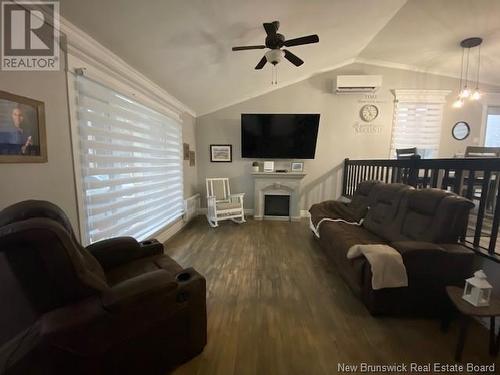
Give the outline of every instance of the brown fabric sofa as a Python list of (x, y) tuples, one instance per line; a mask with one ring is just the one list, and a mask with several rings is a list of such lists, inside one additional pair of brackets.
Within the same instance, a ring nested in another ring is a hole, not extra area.
[[(473, 207), (473, 202), (452, 193), (437, 189), (424, 189), (416, 190), (404, 184), (388, 184), (371, 181), (366, 181), (360, 184), (350, 203), (343, 203), (336, 201), (329, 201), (313, 205), (310, 210), (312, 224), (316, 225), (323, 217), (341, 218), (350, 221), (357, 221), (364, 217), (362, 227), (336, 222), (323, 222), (319, 229), (319, 242), (328, 256), (336, 265), (339, 272), (354, 292), (361, 297), (363, 302), (372, 314), (399, 314), (440, 315), (449, 307), (444, 289), (446, 285), (463, 285), (465, 278), (472, 274), (473, 252), (458, 244), (458, 239), (465, 232), (469, 210)], [(349, 260), (346, 255), (349, 248), (356, 244), (388, 244), (401, 253), (408, 275), (408, 287), (373, 290), (371, 283), (371, 267), (364, 257)]]
[(129, 237), (115, 238), (94, 243), (86, 248), (79, 244), (64, 212), (51, 203), (43, 201), (25, 201), (6, 208), (0, 212), (0, 322), (0, 374), (163, 374), (169, 369), (193, 357), (202, 351), (206, 343), (206, 304), (205, 279), (192, 268), (184, 269), (163, 253), (163, 245), (154, 240), (139, 242)]

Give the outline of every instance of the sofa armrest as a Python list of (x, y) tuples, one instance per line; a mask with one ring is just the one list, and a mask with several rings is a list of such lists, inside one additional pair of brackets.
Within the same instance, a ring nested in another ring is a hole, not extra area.
[(117, 237), (100, 241), (99, 241), (90, 245), (86, 248), (99, 262), (104, 269), (108, 270), (123, 264), (145, 257), (157, 255), (163, 253), (163, 245), (154, 239), (140, 242), (131, 237)]
[(439, 244), (427, 242), (413, 241), (392, 242), (390, 245), (401, 253), (407, 272), (409, 279), (417, 280), (421, 283), (429, 284), (430, 283), (445, 285), (458, 285), (462, 286), (465, 278), (470, 277), (472, 273), (474, 254), (472, 251), (459, 244)]
[(440, 281), (442, 277), (446, 277), (446, 265), (447, 253), (445, 249), (438, 244), (420, 241), (398, 241), (390, 244), (390, 246), (396, 249), (401, 255), (406, 268), (409, 281), (414, 280), (418, 280), (432, 283)]

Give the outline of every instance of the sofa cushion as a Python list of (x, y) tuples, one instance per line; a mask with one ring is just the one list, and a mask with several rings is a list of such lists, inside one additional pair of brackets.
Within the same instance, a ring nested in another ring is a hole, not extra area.
[(395, 230), (390, 226), (395, 220), (399, 210), (401, 202), (405, 193), (406, 192), (412, 189), (410, 186), (402, 184), (378, 184), (373, 187), (370, 194), (370, 206), (363, 224), (364, 227), (374, 234), (386, 240), (391, 240), (391, 231)]
[(423, 189), (408, 191), (401, 203), (401, 207), (394, 223), (390, 225), (391, 230), (387, 233), (389, 241), (423, 241), (440, 243), (443, 242), (456, 242), (458, 238), (463, 232), (467, 221), (468, 211), (473, 207), (473, 203), (466, 199), (449, 192), (438, 189)]

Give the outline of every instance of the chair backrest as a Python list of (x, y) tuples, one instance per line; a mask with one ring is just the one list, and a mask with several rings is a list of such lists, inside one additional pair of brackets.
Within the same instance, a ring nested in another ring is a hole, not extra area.
[(409, 159), (414, 158), (418, 156), (416, 147), (412, 147), (414, 148), (406, 148), (396, 149), (396, 153), (397, 159)]
[(0, 301), (8, 301), (8, 307), (0, 308), (0, 346), (25, 329), (29, 327), (41, 316), (50, 311), (78, 301), (108, 288), (105, 274), (97, 260), (77, 242), (68, 219), (60, 208), (49, 202), (32, 200), (15, 204), (0, 211)]
[(231, 193), (230, 194), (229, 178), (207, 178), (206, 181), (207, 196), (215, 196), (217, 201), (221, 201), (228, 200)]
[(493, 147), (473, 146), (467, 146), (466, 149), (465, 154), (465, 158), (496, 158), (500, 157), (500, 147)]

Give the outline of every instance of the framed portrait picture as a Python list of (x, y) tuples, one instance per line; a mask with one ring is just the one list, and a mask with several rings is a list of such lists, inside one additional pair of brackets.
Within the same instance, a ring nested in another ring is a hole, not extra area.
[(185, 143), (183, 143), (183, 159), (185, 160), (189, 160), (190, 158), (190, 149), (189, 144)]
[(291, 172), (302, 172), (303, 170), (303, 162), (292, 162), (291, 165)]
[(195, 166), (195, 151), (189, 151), (189, 166)]
[(210, 145), (210, 161), (213, 162), (232, 162), (232, 145)]
[(9, 93), (4, 91), (0, 91), (0, 163), (40, 163), (47, 162), (47, 153), (44, 106), (43, 102)]

